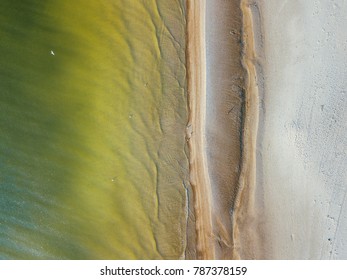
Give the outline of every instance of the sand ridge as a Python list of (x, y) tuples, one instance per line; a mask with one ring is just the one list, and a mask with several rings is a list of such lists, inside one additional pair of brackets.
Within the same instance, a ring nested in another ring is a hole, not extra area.
[(211, 202), (211, 188), (208, 175), (206, 159), (205, 140), (206, 91), (206, 80), (205, 45), (204, 46), (205, 36), (205, 0), (199, 1), (187, 1), (187, 67), (189, 118), (187, 126), (187, 139), (189, 150), (190, 183), (193, 191), (196, 229), (196, 257), (200, 259), (214, 259), (214, 247), (212, 235)]

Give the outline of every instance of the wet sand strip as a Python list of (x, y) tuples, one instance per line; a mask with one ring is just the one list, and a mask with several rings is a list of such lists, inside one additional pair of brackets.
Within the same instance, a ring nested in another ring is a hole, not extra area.
[(258, 106), (255, 76), (251, 14), (247, 2), (236, 1), (206, 0), (202, 1), (187, 1), (187, 74), (188, 84), (189, 118), (186, 135), (190, 152), (190, 182), (193, 190), (195, 225), (196, 259), (223, 259), (252, 258), (254, 250), (258, 245), (252, 215), (253, 207), (252, 203), (255, 185), (255, 145), (258, 117)]

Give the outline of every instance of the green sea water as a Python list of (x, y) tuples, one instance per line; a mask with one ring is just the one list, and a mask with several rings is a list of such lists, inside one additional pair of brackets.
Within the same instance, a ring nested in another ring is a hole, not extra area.
[(175, 259), (184, 257), (186, 234), (188, 164), (184, 135), (187, 116), (184, 51), (185, 45), (185, 5), (183, 0), (45, 0), (2, 0), (0, 12), (0, 259)]

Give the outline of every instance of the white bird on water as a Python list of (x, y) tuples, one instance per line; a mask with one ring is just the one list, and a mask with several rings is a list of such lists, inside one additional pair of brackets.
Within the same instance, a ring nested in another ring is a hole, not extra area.
[(50, 54), (51, 52), (51, 56), (52, 54), (54, 57), (55, 54), (53, 50), (51, 50)]

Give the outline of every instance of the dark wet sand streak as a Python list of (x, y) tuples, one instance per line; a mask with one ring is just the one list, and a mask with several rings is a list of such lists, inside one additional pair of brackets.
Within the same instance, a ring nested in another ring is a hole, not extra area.
[(242, 26), (242, 15), (240, 7), (240, 1), (207, 0), (206, 15), (207, 90), (206, 145), (209, 175), (211, 182), (213, 198), (213, 230), (216, 246), (216, 258), (227, 259), (232, 258), (233, 248), (231, 216), (238, 190), (238, 184), (242, 153), (242, 117), (245, 94), (244, 88), (245, 72), (241, 62), (242, 48), (241, 42)]

